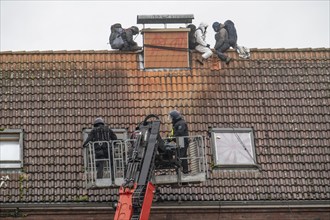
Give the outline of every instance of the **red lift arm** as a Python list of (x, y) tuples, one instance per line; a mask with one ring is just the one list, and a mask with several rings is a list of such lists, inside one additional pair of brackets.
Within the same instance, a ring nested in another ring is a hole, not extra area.
[[(150, 181), (155, 167), (155, 158), (158, 146), (164, 142), (159, 135), (160, 121), (158, 117), (154, 115), (148, 115), (145, 119), (139, 126), (139, 128), (136, 132), (137, 136), (135, 141), (132, 155), (127, 164), (127, 170), (125, 178), (125, 183), (119, 188), (119, 199), (116, 210), (114, 220), (148, 220), (155, 190), (155, 188)], [(147, 121), (151, 118), (157, 118), (153, 121)]]

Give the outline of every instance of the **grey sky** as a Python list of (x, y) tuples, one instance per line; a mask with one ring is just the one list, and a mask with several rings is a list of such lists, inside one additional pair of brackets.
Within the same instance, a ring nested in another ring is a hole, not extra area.
[[(137, 25), (137, 15), (168, 14), (194, 14), (193, 23), (197, 25), (202, 21), (207, 22), (211, 28), (213, 21), (223, 22), (228, 19), (234, 21), (238, 32), (238, 44), (251, 48), (309, 48), (330, 47), (330, 26), (329, 22), (330, 0), (312, 1), (189, 1), (55, 1), (11, 1), (1, 0), (1, 38), (0, 51), (7, 51), (84, 50), (109, 50), (111, 46), (107, 44), (110, 33), (110, 25), (119, 22), (124, 28), (134, 25), (141, 29), (142, 25)], [(214, 42), (214, 31), (209, 27), (207, 35), (207, 40), (213, 48)], [(155, 25), (147, 24), (145, 28), (162, 27), (164, 25)], [(142, 42), (142, 34), (135, 39), (141, 46)], [(186, 24), (175, 24), (167, 27), (181, 27)]]

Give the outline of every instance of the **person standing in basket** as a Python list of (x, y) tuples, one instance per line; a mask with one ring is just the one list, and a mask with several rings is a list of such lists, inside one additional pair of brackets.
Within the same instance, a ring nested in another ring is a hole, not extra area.
[[(169, 112), (169, 117), (172, 122), (172, 131), (170, 137), (172, 137), (174, 141), (175, 139), (175, 137), (184, 137), (189, 136), (189, 133), (187, 124), (183, 118), (182, 117), (179, 111), (175, 110), (173, 110)], [(188, 168), (188, 162), (186, 158), (187, 158), (187, 150), (189, 146), (189, 140), (188, 138), (184, 138), (184, 146), (180, 146), (180, 158), (184, 158), (185, 159), (181, 159), (183, 171), (181, 171), (185, 174), (189, 173)]]
[[(102, 118), (96, 118), (94, 122), (92, 131), (89, 134), (86, 140), (83, 145), (85, 148), (91, 142), (117, 140), (117, 137), (115, 133), (107, 126)], [(105, 143), (94, 143), (95, 157), (96, 160), (97, 178), (103, 178), (103, 172), (105, 161), (97, 161), (100, 159), (106, 159), (110, 157), (112, 163), (112, 148), (110, 144), (110, 149), (108, 152), (108, 144), (104, 142)], [(111, 174), (113, 177), (113, 170), (111, 170)], [(110, 156), (109, 154), (110, 151)]]

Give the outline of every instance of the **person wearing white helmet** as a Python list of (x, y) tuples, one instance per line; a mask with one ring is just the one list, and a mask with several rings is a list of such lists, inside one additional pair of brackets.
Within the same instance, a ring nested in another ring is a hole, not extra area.
[(201, 63), (203, 65), (205, 60), (212, 56), (213, 53), (211, 49), (210, 48), (210, 43), (209, 45), (206, 41), (206, 32), (208, 25), (207, 23), (203, 22), (202, 21), (197, 29), (196, 28), (195, 34), (196, 42), (199, 44), (194, 48), (201, 53), (203, 53), (202, 56), (197, 58), (197, 61)]

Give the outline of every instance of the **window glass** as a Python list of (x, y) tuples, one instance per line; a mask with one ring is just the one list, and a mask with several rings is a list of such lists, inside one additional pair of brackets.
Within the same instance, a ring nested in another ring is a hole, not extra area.
[(251, 165), (255, 164), (255, 150), (253, 138), (253, 130), (249, 128), (218, 128), (216, 129), (212, 129), (212, 143), (214, 151), (214, 159), (215, 165), (221, 165), (219, 166), (226, 165)]
[(1, 161), (10, 160), (20, 160), (20, 151), (19, 140), (15, 141), (0, 141), (0, 159)]
[(6, 129), (2, 131), (0, 131), (0, 170), (1, 168), (8, 169), (18, 169), (22, 167), (23, 165), (23, 154), (22, 156), (23, 148), (23, 130), (21, 129)]

